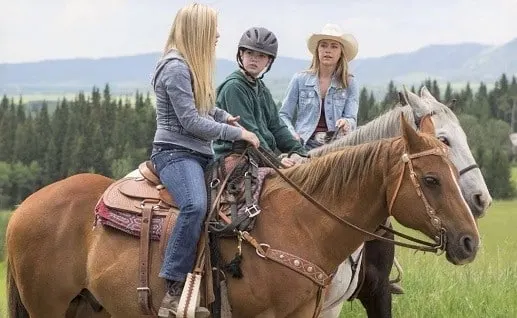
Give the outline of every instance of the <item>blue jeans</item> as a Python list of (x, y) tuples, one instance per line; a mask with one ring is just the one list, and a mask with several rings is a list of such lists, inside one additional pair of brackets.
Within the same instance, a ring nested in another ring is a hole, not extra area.
[(207, 210), (207, 192), (205, 183), (204, 172), (212, 157), (178, 146), (168, 147), (164, 149), (159, 146), (154, 146), (151, 158), (161, 181), (175, 200), (180, 209), (175, 226), (168, 240), (164, 259), (159, 276), (166, 279), (176, 281), (185, 281), (187, 274), (192, 270), (195, 261), (197, 245)]

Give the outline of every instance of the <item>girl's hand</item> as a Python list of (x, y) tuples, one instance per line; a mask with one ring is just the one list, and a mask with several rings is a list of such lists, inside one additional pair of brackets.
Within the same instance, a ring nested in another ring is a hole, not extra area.
[(291, 158), (286, 157), (281, 159), (281, 163), (287, 168), (294, 166), (296, 164), (295, 160), (294, 160)]
[(342, 118), (342, 119), (337, 120), (336, 125), (337, 129), (342, 131), (345, 135), (346, 134), (348, 133), (350, 129), (350, 125), (347, 120)]
[(234, 126), (238, 126), (237, 123), (240, 119), (240, 116), (234, 116), (230, 115), (227, 119), (227, 124)]
[(246, 141), (251, 144), (254, 148), (258, 148), (260, 146), (260, 142), (258, 138), (254, 133), (244, 129), (242, 129), (241, 139)]

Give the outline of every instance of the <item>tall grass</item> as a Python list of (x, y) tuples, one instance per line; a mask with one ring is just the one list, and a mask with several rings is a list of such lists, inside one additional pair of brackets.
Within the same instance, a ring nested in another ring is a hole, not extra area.
[(7, 317), (7, 307), (6, 286), (6, 281), (5, 283), (6, 275), (6, 263), (4, 262), (0, 262), (0, 317)]
[[(410, 250), (402, 248), (396, 248), (396, 255), (404, 270), (402, 284), (406, 293), (402, 295), (393, 295), (393, 317), (402, 317), (517, 317), (517, 232), (514, 227), (517, 222), (517, 201), (501, 201), (495, 203), (488, 211), (486, 216), (479, 220), (479, 228), (482, 240), (482, 245), (474, 262), (464, 266), (455, 266), (447, 262), (444, 255), (438, 257), (433, 254), (416, 253)], [(341, 317), (365, 317), (365, 312), (358, 300), (343, 306)]]
[(6, 263), (2, 261), (4, 260), (5, 246), (5, 231), (10, 214), (6, 211), (0, 211), (0, 317), (7, 317), (6, 284), (5, 280), (6, 276)]
[(4, 211), (0, 210), (0, 262), (4, 259), (5, 249), (5, 228), (6, 230), (8, 220), (11, 214), (6, 211)]

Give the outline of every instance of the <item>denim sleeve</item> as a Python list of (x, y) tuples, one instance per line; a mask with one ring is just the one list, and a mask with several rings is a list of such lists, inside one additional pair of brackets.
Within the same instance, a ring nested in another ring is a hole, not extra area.
[(356, 129), (357, 123), (357, 116), (359, 104), (359, 87), (354, 77), (350, 75), (347, 90), (347, 97), (345, 105), (342, 116), (344, 118), (348, 121), (350, 125), (352, 130)]
[(266, 108), (269, 118), (268, 127), (274, 136), (279, 150), (285, 153), (292, 151), (297, 152), (301, 154), (306, 154), (306, 150), (300, 142), (301, 141), (296, 140), (293, 135), (290, 131), (285, 123), (280, 117), (278, 112), (274, 101), (270, 91), (266, 88), (265, 94), (267, 107)]
[[(183, 129), (196, 136), (205, 140), (214, 140), (219, 139), (231, 141), (238, 140), (241, 136), (241, 129), (233, 126), (213, 121), (200, 115), (195, 105), (191, 80), (190, 71), (185, 63), (178, 61), (170, 61), (163, 71), (162, 80), (165, 86), (169, 98), (180, 123)], [(217, 115), (222, 117), (223, 115)]]
[(279, 111), (279, 115), (286, 125), (291, 133), (294, 135), (296, 132), (293, 124), (293, 120), (295, 117), (298, 108), (299, 94), (298, 79), (299, 75), (295, 74), (291, 80), (287, 89), (286, 95), (282, 103), (282, 105)]

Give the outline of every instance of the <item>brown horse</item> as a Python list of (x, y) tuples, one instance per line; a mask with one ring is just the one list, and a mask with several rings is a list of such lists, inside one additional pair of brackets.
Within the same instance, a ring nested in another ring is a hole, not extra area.
[[(251, 233), (259, 242), (317, 264), (326, 273), (331, 273), (369, 236), (345, 225), (346, 220), (370, 232), (388, 217), (386, 210), (402, 225), (415, 229), (436, 240), (442, 239), (447, 258), (452, 264), (465, 264), (475, 258), (479, 242), (477, 226), (461, 194), (457, 180), (458, 175), (448, 160), (441, 142), (432, 136), (416, 132), (402, 119), (403, 136), (351, 147), (284, 171), (286, 176), (319, 202), (323, 202), (333, 215), (325, 213), (288, 185), (277, 175), (266, 181), (259, 201), (262, 211)], [(99, 198), (113, 180), (95, 174), (79, 174), (47, 186), (27, 198), (13, 214), (7, 228), (8, 278), (10, 317), (93, 317), (80, 309), (91, 310), (76, 297), (86, 290), (105, 309), (97, 315), (109, 317), (140, 317), (136, 291), (138, 267), (139, 241), (121, 232), (99, 225), (93, 228), (94, 218), (93, 210)], [(229, 299), (235, 317), (311, 317), (315, 311), (319, 287), (312, 280), (279, 263), (259, 257), (256, 249), (244, 244), (242, 267), (244, 277), (240, 279), (228, 278)], [(162, 299), (166, 285), (157, 275), (161, 262), (157, 242), (152, 242), (150, 285), (155, 299)], [(222, 258), (228, 262), (236, 252), (236, 239), (224, 239), (221, 243)]]

